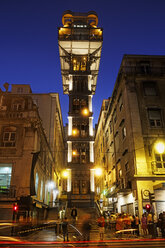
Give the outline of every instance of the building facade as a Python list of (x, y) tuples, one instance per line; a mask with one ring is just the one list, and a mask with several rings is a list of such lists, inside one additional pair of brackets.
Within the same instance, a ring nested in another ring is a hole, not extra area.
[[(104, 186), (102, 189), (102, 196), (105, 202), (104, 206), (112, 211), (119, 212), (127, 212), (132, 214), (139, 213), (140, 216), (145, 210), (146, 203), (151, 205), (151, 211), (158, 214), (165, 209), (165, 168), (164, 164), (165, 148), (165, 115), (164, 111), (165, 107), (165, 101), (164, 97), (165, 89), (165, 56), (153, 56), (125, 55), (123, 58), (111, 99), (108, 106), (104, 120), (99, 120), (98, 126), (101, 121), (104, 125), (100, 125), (102, 134), (102, 141), (99, 146), (95, 146), (95, 157), (97, 162), (97, 155), (102, 148), (102, 155), (103, 159), (102, 164), (105, 168)], [(99, 135), (99, 129), (97, 129), (96, 140)]]
[[(9, 219), (13, 218), (13, 204), (18, 204), (18, 213), (20, 218), (36, 218), (40, 219), (46, 217), (48, 207), (52, 207), (60, 192), (60, 174), (62, 159), (60, 158), (63, 154), (64, 159), (64, 152), (61, 152), (58, 157), (55, 147), (60, 146), (60, 151), (62, 151), (64, 146), (64, 142), (61, 137), (63, 128), (62, 122), (57, 119), (60, 113), (60, 105), (57, 106), (58, 111), (53, 108), (56, 106), (51, 103), (52, 109), (49, 108), (50, 104), (49, 102), (57, 100), (58, 102), (58, 97), (50, 98), (48, 94), (33, 94), (29, 85), (12, 85), (11, 91), (1, 92), (0, 99), (0, 128), (1, 134), (0, 157), (0, 190), (0, 204), (1, 218)], [(52, 131), (54, 134), (50, 139), (51, 134), (48, 133)], [(54, 126), (57, 121), (59, 126)], [(45, 103), (46, 108), (42, 107)], [(61, 163), (57, 163), (59, 159)]]
[(93, 204), (95, 188), (94, 183), (94, 171), (93, 167), (94, 159), (94, 153), (93, 144), (94, 144), (92, 98), (95, 93), (97, 78), (99, 67), (102, 45), (102, 29), (97, 27), (98, 22), (98, 18), (96, 13), (92, 11), (87, 13), (74, 13), (70, 11), (65, 11), (62, 17), (62, 21), (63, 27), (59, 27), (58, 34), (59, 48), (61, 67), (64, 94), (69, 94), (68, 133), (67, 142), (68, 146), (67, 159), (67, 166), (66, 168), (68, 173), (67, 182), (67, 191), (68, 201), (70, 205), (88, 205)]

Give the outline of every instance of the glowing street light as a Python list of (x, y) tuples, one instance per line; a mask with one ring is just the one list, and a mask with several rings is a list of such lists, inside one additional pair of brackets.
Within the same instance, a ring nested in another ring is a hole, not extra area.
[(62, 174), (63, 177), (66, 178), (68, 177), (68, 171), (66, 170), (64, 170)]
[(95, 175), (97, 176), (101, 176), (102, 174), (102, 169), (100, 168), (96, 168), (95, 171)]
[(165, 149), (165, 146), (163, 142), (159, 142), (155, 144), (155, 148), (158, 153), (160, 154), (164, 153)]

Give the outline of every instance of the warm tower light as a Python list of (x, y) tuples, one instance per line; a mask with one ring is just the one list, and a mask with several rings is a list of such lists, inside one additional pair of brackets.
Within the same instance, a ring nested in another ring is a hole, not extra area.
[(72, 155), (75, 156), (77, 155), (77, 151), (75, 150), (73, 150)]
[(86, 108), (85, 107), (82, 111), (82, 113), (84, 116), (88, 116), (89, 114), (89, 110)]
[(165, 149), (165, 146), (163, 142), (159, 142), (157, 143), (156, 143), (155, 147), (156, 151), (160, 154), (164, 153)]
[(72, 131), (72, 135), (75, 136), (78, 134), (78, 130), (77, 129), (73, 129)]

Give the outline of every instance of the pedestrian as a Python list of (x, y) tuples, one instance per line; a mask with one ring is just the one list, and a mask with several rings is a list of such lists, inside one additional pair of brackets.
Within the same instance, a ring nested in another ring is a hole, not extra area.
[(161, 231), (162, 235), (162, 238), (165, 238), (165, 211), (162, 212), (164, 213), (160, 213), (159, 216), (159, 222), (158, 220), (159, 227)]
[(71, 211), (71, 218), (72, 216), (74, 223), (76, 221), (77, 215), (77, 209), (74, 207), (76, 206), (74, 206)]
[(152, 238), (156, 238), (158, 236), (157, 227), (157, 219), (155, 214), (154, 213), (152, 217), (153, 219), (152, 232)]
[(139, 217), (136, 213), (135, 218), (135, 223), (136, 235), (139, 236), (139, 226), (140, 222)]
[(141, 221), (141, 227), (143, 231), (143, 235), (146, 236), (147, 234), (147, 219), (146, 214), (145, 212), (142, 216)]
[(124, 229), (130, 229), (131, 227), (131, 219), (129, 215), (130, 214), (125, 214), (124, 217), (123, 221), (124, 223)]
[(68, 222), (67, 217), (65, 217), (62, 223), (63, 239), (64, 243), (65, 241), (65, 236), (67, 239), (67, 241), (69, 241), (68, 236)]
[(60, 217), (59, 219), (59, 215), (58, 217), (55, 224), (55, 234), (58, 236), (60, 232), (61, 222)]
[(153, 221), (152, 214), (149, 212), (147, 216), (147, 224), (148, 234), (151, 235), (152, 235), (152, 230), (153, 232), (152, 228), (153, 230)]
[(98, 219), (97, 221), (98, 223), (99, 228), (100, 240), (103, 240), (104, 238), (104, 232), (105, 220), (103, 215), (101, 215)]
[(121, 215), (120, 213), (116, 220), (116, 230), (119, 231), (124, 229), (124, 225), (122, 213)]
[(90, 231), (91, 229), (90, 216), (91, 215), (87, 214), (83, 216), (82, 225), (82, 229), (83, 241), (89, 241), (90, 239)]
[[(134, 214), (131, 219), (131, 228), (134, 229), (136, 228), (136, 222)], [(135, 231), (133, 231), (133, 234), (135, 234)]]
[(158, 226), (161, 232), (162, 238), (164, 237), (164, 233), (163, 222), (163, 213), (160, 213), (159, 216), (158, 222)]

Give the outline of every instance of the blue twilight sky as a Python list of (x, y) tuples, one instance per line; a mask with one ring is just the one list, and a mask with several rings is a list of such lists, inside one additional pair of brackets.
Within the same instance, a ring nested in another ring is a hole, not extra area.
[(0, 0), (0, 88), (4, 89), (3, 86), (4, 82), (11, 84), (30, 84), (33, 92), (38, 93), (59, 92), (63, 116), (64, 124), (67, 122), (68, 104), (68, 95), (63, 95), (58, 48), (57, 33), (57, 27), (62, 26), (61, 19), (63, 11), (70, 9), (76, 12), (86, 12), (93, 10), (97, 12), (99, 19), (99, 26), (104, 28), (104, 36), (100, 70), (97, 83), (96, 93), (93, 100), (94, 124), (98, 119), (102, 100), (111, 96), (122, 58), (124, 54), (138, 54), (165, 55), (165, 0), (84, 0), (82, 1), (74, 0)]

